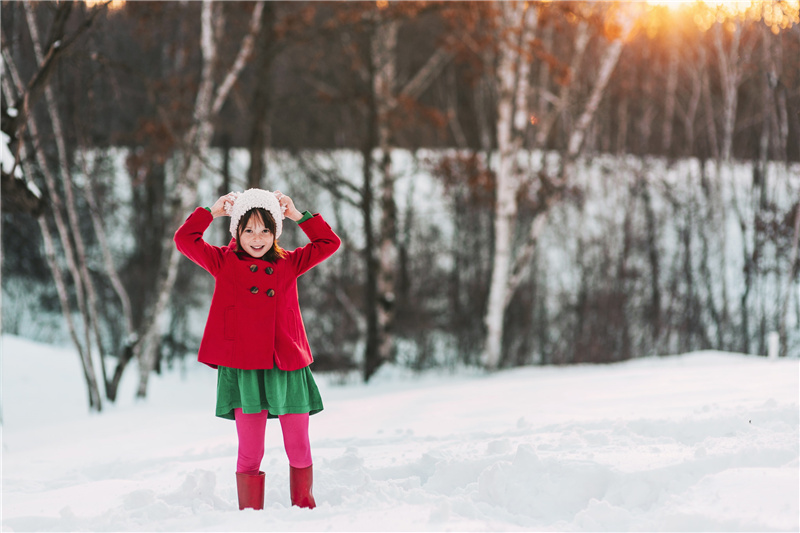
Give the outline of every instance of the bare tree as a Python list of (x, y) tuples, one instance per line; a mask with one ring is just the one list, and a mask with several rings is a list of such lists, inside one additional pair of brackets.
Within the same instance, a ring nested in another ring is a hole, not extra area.
[[(493, 265), (488, 307), (485, 315), (486, 335), (483, 360), (488, 369), (498, 368), (502, 357), (503, 322), (506, 308), (526, 271), (551, 206), (561, 195), (575, 172), (576, 161), (584, 146), (584, 139), (596, 113), (623, 46), (632, 28), (631, 19), (621, 21), (621, 32), (604, 48), (590, 94), (582, 107), (582, 111), (569, 134), (566, 151), (562, 155), (560, 176), (555, 181), (542, 172), (532, 175), (526, 180), (521, 179), (517, 160), (522, 138), (529, 121), (528, 106), (526, 102), (530, 55), (530, 37), (526, 32), (533, 31), (535, 13), (527, 15), (528, 10), (535, 11), (535, 7), (529, 4), (503, 3), (502, 28), (513, 31), (520, 41), (500, 42), (500, 58), (498, 62), (498, 148), (500, 153), (496, 183), (496, 210)], [(512, 256), (518, 192), (525, 184), (539, 207), (530, 224), (525, 241), (516, 255)], [(586, 26), (579, 24), (575, 40), (575, 53), (581, 55), (585, 49)], [(554, 112), (558, 112), (567, 103), (557, 102)], [(548, 128), (556, 122), (553, 118), (543, 121)], [(568, 97), (570, 91), (564, 90), (561, 97)], [(548, 134), (542, 133), (540, 139), (546, 139)]]
[(791, 245), (791, 252), (789, 256), (789, 268), (784, 287), (781, 293), (782, 299), (779, 317), (779, 335), (781, 346), (781, 352), (783, 356), (788, 356), (787, 326), (789, 311), (789, 303), (791, 299), (791, 288), (798, 276), (800, 261), (798, 261), (798, 244), (800, 240), (800, 202), (796, 202), (793, 207), (794, 213), (794, 224)]
[[(261, 29), (254, 47), (254, 71), (257, 81), (254, 88), (252, 99), (252, 112), (253, 121), (251, 127), (248, 147), (250, 154), (250, 164), (247, 174), (247, 183), (249, 188), (259, 188), (266, 171), (265, 151), (269, 144), (269, 120), (272, 103), (272, 94), (274, 90), (271, 81), (270, 71), (277, 49), (274, 25), (276, 20), (276, 2), (267, 2), (262, 9), (260, 25)], [(226, 187), (223, 193), (228, 192)]]
[(745, 24), (741, 22), (732, 23), (734, 30), (726, 35), (730, 23), (718, 23), (713, 26), (714, 45), (723, 94), (722, 117), (722, 142), (720, 157), (723, 163), (727, 163), (731, 161), (736, 114), (738, 102), (738, 90), (743, 80), (745, 72), (745, 66), (750, 60), (754, 45), (752, 40), (743, 40)]
[[(39, 209), (38, 221), (44, 240), (47, 260), (55, 281), (64, 317), (81, 361), (88, 392), (90, 410), (102, 411), (102, 402), (93, 359), (93, 341), (102, 362), (102, 345), (100, 340), (97, 298), (86, 262), (86, 247), (81, 233), (66, 145), (66, 136), (53, 90), (49, 81), (60, 52), (88, 28), (103, 6), (95, 7), (75, 34), (67, 36), (65, 28), (72, 6), (67, 4), (59, 7), (52, 22), (46, 48), (42, 46), (33, 4), (24, 1), (23, 6), (38, 68), (31, 81), (25, 86), (5, 40), (3, 40), (3, 57), (13, 84), (7, 77), (3, 79), (3, 93), (7, 102), (15, 102), (23, 109), (15, 117), (4, 111), (3, 127), (17, 143), (17, 162), (22, 161), (25, 176), (32, 183), (33, 166), (24, 155), (27, 151), (23, 135), (27, 129), (39, 168), (44, 178), (49, 200), (52, 204), (49, 210)], [(32, 111), (34, 105), (43, 93), (58, 153), (58, 175), (53, 173), (46, 158), (42, 139)], [(69, 276), (65, 279), (58, 261), (46, 214), (53, 215)], [(67, 286), (69, 281), (74, 288), (83, 331), (79, 332), (72, 315)]]
[(397, 237), (397, 210), (395, 198), (395, 178), (392, 166), (392, 154), (393, 142), (391, 116), (396, 103), (397, 67), (397, 37), (400, 21), (386, 12), (387, 8), (375, 11), (375, 28), (371, 36), (370, 49), (373, 100), (375, 104), (377, 143), (380, 153), (379, 167), (381, 180), (380, 197), (381, 215), (377, 248), (377, 300), (377, 328), (378, 338), (377, 353), (365, 358), (364, 376), (367, 380), (377, 369), (380, 364), (393, 358), (394, 335), (392, 330), (396, 309), (396, 271), (398, 262)]
[(483, 357), (485, 366), (490, 369), (498, 368), (502, 354), (503, 322), (506, 308), (512, 292), (509, 288), (513, 249), (514, 227), (517, 215), (517, 193), (521, 183), (520, 169), (516, 159), (522, 144), (529, 119), (527, 103), (530, 60), (530, 45), (536, 21), (536, 9), (531, 4), (516, 2), (501, 3), (500, 27), (511, 34), (513, 38), (500, 41), (498, 69), (498, 103), (497, 138), (499, 158), (495, 184), (496, 190), (496, 201), (494, 225), (494, 247), (492, 275), (485, 321), (487, 329), (485, 351)]
[(146, 397), (149, 376), (156, 365), (160, 334), (159, 318), (166, 310), (171, 292), (176, 280), (180, 255), (172, 242), (172, 232), (196, 202), (196, 187), (201, 175), (203, 160), (209, 149), (213, 132), (213, 118), (218, 115), (230, 92), (251, 54), (255, 38), (260, 30), (263, 1), (256, 3), (252, 13), (248, 32), (244, 36), (236, 57), (218, 81), (218, 69), (222, 62), (218, 54), (219, 43), (223, 36), (225, 20), (224, 3), (204, 0), (202, 5), (200, 42), (203, 62), (200, 81), (196, 96), (192, 124), (183, 137), (180, 169), (176, 181), (173, 199), (174, 209), (168, 229), (169, 234), (164, 236), (162, 246), (164, 250), (169, 250), (160, 275), (156, 302), (149, 311), (146, 323), (142, 330), (141, 351), (139, 355), (140, 372), (137, 396)]
[[(311, 165), (305, 165), (311, 179), (329, 189), (337, 198), (353, 200), (360, 208), (363, 219), (365, 242), (363, 253), (366, 277), (364, 291), (365, 350), (363, 376), (367, 381), (383, 363), (392, 360), (394, 348), (394, 324), (396, 312), (398, 259), (397, 210), (395, 196), (395, 172), (392, 166), (392, 151), (396, 146), (394, 127), (405, 105), (418, 99), (452, 58), (445, 41), (430, 54), (422, 65), (402, 82), (397, 76), (398, 34), (402, 23), (427, 8), (424, 3), (409, 2), (402, 4), (373, 6), (365, 4), (354, 4), (340, 13), (343, 26), (364, 33), (365, 43), (363, 51), (354, 45), (348, 32), (339, 37), (347, 42), (343, 47), (352, 67), (349, 73), (365, 85), (364, 105), (356, 106), (364, 116), (364, 133), (360, 143), (362, 162), (362, 186), (358, 187), (342, 177), (311, 170)], [(312, 83), (330, 96), (343, 97), (338, 89), (313, 78)], [(376, 203), (381, 217), (376, 224), (375, 211)], [(376, 183), (376, 173), (380, 180)]]

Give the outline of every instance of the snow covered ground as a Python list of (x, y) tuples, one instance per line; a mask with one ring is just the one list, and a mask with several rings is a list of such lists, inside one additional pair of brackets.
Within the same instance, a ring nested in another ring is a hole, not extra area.
[(535, 367), (484, 375), (465, 371), (452, 375), (425, 375), (418, 379), (398, 369), (385, 368), (368, 386), (353, 380), (343, 385), (331, 377), (317, 376), (327, 410), (311, 418), (317, 510), (289, 507), (288, 468), (277, 423), (268, 423), (266, 456), (267, 490), (265, 511), (238, 511), (234, 475), (236, 441), (233, 423), (213, 417), (215, 373), (196, 363), (153, 380), (148, 401), (133, 401), (135, 372), (130, 372), (119, 401), (100, 416), (87, 414), (79, 364), (74, 352), (8, 336), (2, 338), (3, 431), (2, 456), (2, 531), (336, 531), (457, 530), (676, 531), (798, 530), (800, 524), (799, 360), (778, 360), (708, 352), (664, 358), (647, 358), (609, 366)]

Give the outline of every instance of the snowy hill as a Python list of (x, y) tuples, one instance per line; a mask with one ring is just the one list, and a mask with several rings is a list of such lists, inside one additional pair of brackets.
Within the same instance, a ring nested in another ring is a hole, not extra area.
[(196, 363), (153, 380), (148, 401), (134, 402), (134, 381), (123, 383), (120, 402), (101, 415), (88, 415), (79, 364), (74, 352), (8, 336), (2, 338), (3, 430), (2, 531), (283, 531), (505, 530), (672, 531), (798, 530), (800, 497), (799, 360), (774, 360), (713, 352), (637, 360), (608, 366), (546, 367), (526, 368), (492, 374), (427, 375), (418, 379), (396, 369), (386, 368), (368, 385), (353, 382), (342, 386), (326, 376), (317, 376), (327, 410), (311, 418), (317, 510), (289, 508), (288, 469), (277, 422), (268, 424), (266, 457), (267, 489), (265, 511), (237, 511), (234, 474), (236, 439), (233, 423), (213, 417), (215, 372)]

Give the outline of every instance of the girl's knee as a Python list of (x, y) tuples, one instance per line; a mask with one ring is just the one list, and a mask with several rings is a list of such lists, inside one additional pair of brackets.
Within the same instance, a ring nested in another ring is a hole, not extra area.
[(308, 432), (308, 413), (302, 413), (300, 414), (293, 414), (283, 415), (279, 418), (281, 422), (285, 449), (290, 465), (296, 468), (304, 468), (312, 465), (310, 442)]

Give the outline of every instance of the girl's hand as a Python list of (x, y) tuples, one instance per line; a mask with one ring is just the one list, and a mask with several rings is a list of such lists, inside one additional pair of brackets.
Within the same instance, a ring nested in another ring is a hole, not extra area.
[(295, 205), (290, 197), (284, 195), (278, 191), (275, 191), (275, 194), (278, 199), (281, 206), (284, 210), (284, 216), (296, 222), (302, 218), (302, 213), (296, 209)]
[(211, 213), (214, 218), (221, 216), (228, 216), (228, 211), (226, 210), (226, 206), (232, 206), (235, 199), (234, 193), (229, 193), (218, 198), (211, 208)]

